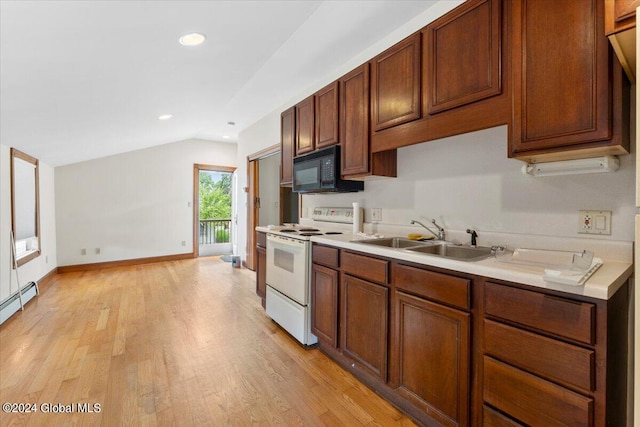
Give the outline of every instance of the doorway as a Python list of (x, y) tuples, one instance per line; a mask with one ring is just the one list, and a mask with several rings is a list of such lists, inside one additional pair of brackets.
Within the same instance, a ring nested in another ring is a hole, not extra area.
[(195, 257), (233, 254), (233, 246), (235, 230), (233, 222), (233, 185), (235, 168), (222, 166), (195, 164), (194, 169), (194, 200), (193, 207), (194, 217), (193, 244)]
[(297, 223), (299, 216), (300, 197), (297, 193), (293, 193), (290, 187), (280, 186), (280, 143), (253, 154), (247, 157), (247, 186), (245, 190), (247, 194), (247, 221), (246, 258), (243, 264), (248, 268), (254, 271), (256, 255), (255, 230), (256, 225), (278, 225), (284, 223)]

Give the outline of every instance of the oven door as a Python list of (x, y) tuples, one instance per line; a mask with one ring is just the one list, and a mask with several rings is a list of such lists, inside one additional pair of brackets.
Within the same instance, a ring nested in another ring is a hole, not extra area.
[(271, 234), (267, 234), (267, 250), (266, 283), (273, 288), (300, 304), (306, 306), (309, 301), (309, 258), (310, 260), (309, 242)]

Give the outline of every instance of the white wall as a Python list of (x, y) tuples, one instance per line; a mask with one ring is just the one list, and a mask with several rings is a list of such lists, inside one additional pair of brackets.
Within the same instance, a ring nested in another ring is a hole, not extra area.
[(596, 238), (634, 241), (635, 154), (620, 157), (622, 167), (613, 173), (542, 177), (528, 177), (520, 172), (523, 162), (507, 158), (507, 126), (501, 126), (485, 130), (401, 148), (398, 152), (398, 177), (366, 181), (364, 192), (333, 195), (304, 195), (302, 216), (309, 217), (314, 206), (349, 206), (356, 200), (365, 210), (365, 222), (370, 222), (372, 208), (382, 208), (382, 224), (409, 225), (411, 218), (427, 223), (433, 217), (446, 229), (463, 230), (470, 227), (477, 229), (482, 239), (482, 231), (491, 231), (567, 237), (591, 237), (577, 234), (579, 209), (612, 210), (612, 236)]
[[(18, 268), (21, 287), (32, 281), (38, 281), (57, 266), (56, 249), (54, 174), (54, 169), (45, 163), (39, 162), (40, 227), (41, 245), (41, 255)], [(0, 302), (6, 300), (13, 292), (17, 291), (17, 286), (15, 272), (11, 272), (10, 243), (11, 218), (10, 167), (10, 147), (0, 144)], [(10, 271), (12, 276), (10, 282)]]
[[(58, 261), (61, 266), (190, 253), (193, 248), (193, 167), (196, 163), (223, 166), (237, 166), (237, 147), (233, 144), (193, 139), (55, 168), (56, 188), (56, 213), (58, 237)], [(81, 254), (81, 249), (86, 249), (86, 255)], [(95, 253), (98, 247), (101, 254)]]

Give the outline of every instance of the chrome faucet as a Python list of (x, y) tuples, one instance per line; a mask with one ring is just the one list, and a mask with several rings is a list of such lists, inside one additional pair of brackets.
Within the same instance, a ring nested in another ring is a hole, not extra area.
[(438, 233), (435, 232), (425, 225), (419, 221), (415, 220), (411, 220), (409, 224), (418, 224), (420, 225), (440, 240), (445, 240), (445, 235), (446, 237), (445, 231), (442, 227), (437, 224), (435, 219), (432, 219), (432, 224), (438, 229)]

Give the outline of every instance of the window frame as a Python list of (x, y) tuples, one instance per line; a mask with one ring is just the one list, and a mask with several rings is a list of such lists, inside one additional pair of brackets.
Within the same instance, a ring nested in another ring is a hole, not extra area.
[(41, 239), (40, 216), (39, 177), (39, 160), (12, 147), (10, 156), (11, 184), (11, 228), (15, 241), (16, 231), (16, 216), (15, 189), (16, 185), (15, 172), (15, 160), (19, 159), (34, 166), (35, 176), (35, 238), (37, 238), (37, 250), (31, 251), (16, 259), (18, 267), (23, 265), (41, 255)]

